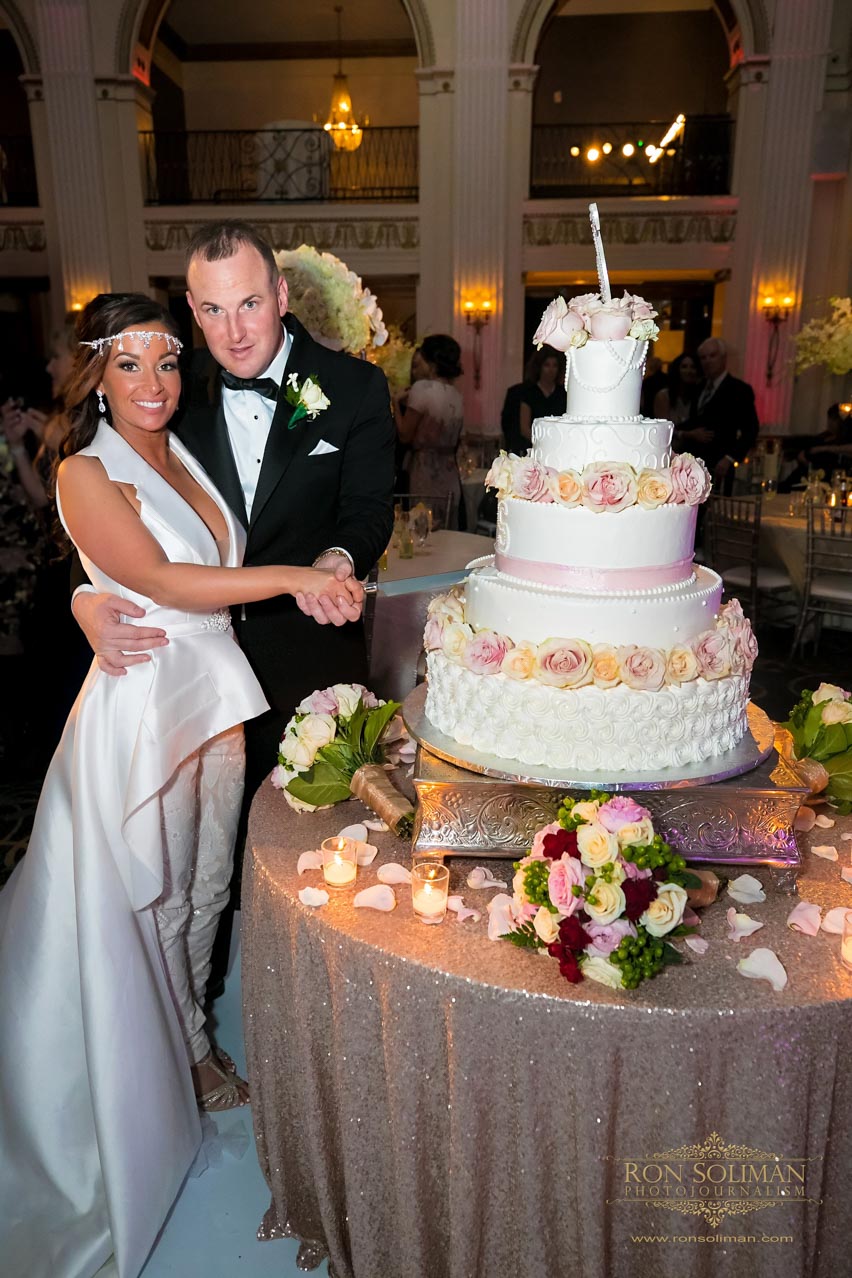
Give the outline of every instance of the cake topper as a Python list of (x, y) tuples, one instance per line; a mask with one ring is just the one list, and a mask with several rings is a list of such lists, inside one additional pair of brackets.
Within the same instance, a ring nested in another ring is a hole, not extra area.
[(589, 205), (592, 234), (595, 249), (596, 263), (599, 281), (601, 301), (606, 304), (611, 301), (611, 292), (609, 280), (601, 234), (598, 210), (596, 202)]

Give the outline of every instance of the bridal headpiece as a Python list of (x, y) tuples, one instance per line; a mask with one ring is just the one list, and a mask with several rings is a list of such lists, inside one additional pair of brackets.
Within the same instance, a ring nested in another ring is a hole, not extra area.
[(81, 341), (80, 344), (92, 347), (99, 356), (107, 346), (111, 346), (113, 342), (118, 342), (120, 351), (124, 351), (123, 338), (137, 338), (141, 340), (146, 350), (150, 348), (151, 341), (155, 338), (161, 338), (165, 340), (169, 351), (173, 350), (178, 354), (183, 348), (183, 342), (172, 334), (164, 331), (150, 330), (128, 330), (121, 333), (89, 341)]

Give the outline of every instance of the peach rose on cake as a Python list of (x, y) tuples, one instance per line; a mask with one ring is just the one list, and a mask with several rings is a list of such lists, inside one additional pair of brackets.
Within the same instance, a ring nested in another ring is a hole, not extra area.
[(437, 596), (431, 600), (427, 608), (427, 617), (436, 616), (444, 621), (464, 622), (465, 617), (464, 610), (464, 597), (454, 589), (449, 592)]
[(602, 688), (610, 688), (618, 685), (621, 681), (621, 675), (617, 652), (613, 646), (601, 643), (593, 645), (592, 675), (595, 686)]
[(476, 633), (466, 646), (463, 657), (463, 664), (475, 673), (483, 675), (498, 673), (510, 646), (508, 638), (490, 630), (484, 630)]
[(485, 479), (485, 487), (495, 489), (499, 498), (504, 498), (510, 494), (513, 486), (514, 456), (502, 451), (493, 461)]
[(534, 676), (536, 665), (536, 649), (534, 645), (527, 643), (522, 643), (514, 647), (511, 647), (505, 654), (500, 668), (501, 672), (509, 678), (518, 681), (527, 680)]
[(606, 512), (615, 513), (635, 503), (637, 495), (637, 483), (635, 473), (632, 467), (626, 463), (595, 462), (585, 466), (582, 477), (582, 505), (596, 513)]
[(582, 482), (581, 477), (577, 472), (570, 470), (555, 472), (552, 476), (552, 491), (555, 500), (569, 508), (578, 506), (582, 498)]
[(585, 641), (577, 639), (550, 639), (537, 646), (536, 654), (536, 677), (540, 682), (557, 687), (579, 687), (591, 681), (592, 650)]
[(473, 632), (471, 627), (465, 623), (451, 622), (444, 627), (442, 639), (442, 650), (445, 656), (456, 664), (463, 665), (465, 652), (468, 644), (473, 638)]
[(702, 460), (687, 453), (673, 456), (670, 469), (673, 488), (673, 499), (676, 504), (698, 505), (706, 500), (710, 493), (712, 484), (710, 474)]
[(672, 648), (668, 653), (666, 658), (665, 683), (676, 685), (692, 681), (698, 677), (699, 671), (698, 661), (692, 649), (686, 645), (679, 645)]
[(518, 498), (535, 502), (552, 503), (554, 499), (550, 487), (550, 470), (531, 458), (521, 458), (516, 460), (513, 477), (511, 495)]
[(706, 680), (718, 680), (731, 674), (731, 642), (725, 629), (703, 632), (692, 644), (701, 676)]
[(639, 474), (637, 482), (637, 504), (646, 509), (653, 509), (672, 501), (673, 485), (670, 468), (665, 468), (660, 470), (644, 470)]
[(665, 678), (666, 664), (665, 654), (659, 649), (635, 645), (627, 645), (617, 648), (622, 681), (629, 687), (638, 690), (657, 690), (662, 687)]

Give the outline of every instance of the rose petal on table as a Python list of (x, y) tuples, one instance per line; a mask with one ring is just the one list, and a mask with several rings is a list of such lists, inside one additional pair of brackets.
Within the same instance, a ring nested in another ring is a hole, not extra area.
[(729, 882), (727, 892), (734, 900), (741, 904), (752, 904), (764, 902), (766, 898), (765, 892), (759, 880), (749, 874), (743, 874)]
[(852, 831), (846, 831), (841, 834), (841, 840), (852, 840)]
[(789, 914), (787, 920), (787, 926), (792, 929), (811, 936), (817, 935), (820, 929), (821, 915), (821, 907), (813, 902), (800, 901)]
[(829, 861), (838, 861), (838, 852), (836, 846), (832, 845), (816, 845), (811, 847), (812, 854)]
[(852, 884), (852, 867), (844, 867), (841, 871), (841, 875), (842, 879), (848, 883)]
[(829, 829), (834, 827), (836, 821), (823, 814), (818, 814), (815, 819), (815, 825), (821, 828)]
[(362, 823), (366, 830), (373, 832), (385, 832), (389, 830), (389, 826), (382, 820), (378, 819), (365, 819)]
[(681, 921), (681, 925), (688, 927), (700, 925), (700, 919), (698, 915), (694, 910), (687, 906), (684, 911)]
[(387, 912), (393, 910), (396, 904), (396, 898), (392, 888), (385, 884), (379, 883), (357, 893), (352, 904), (356, 907), (370, 908)]
[(780, 992), (785, 988), (788, 979), (786, 971), (777, 956), (772, 950), (765, 948), (757, 948), (737, 963), (737, 970), (745, 977), (768, 981), (775, 992)]
[(496, 888), (505, 889), (507, 885), (504, 881), (497, 879), (487, 867), (479, 866), (471, 870), (468, 875), (466, 881), (468, 887), (474, 890)]
[(826, 914), (822, 922), (822, 930), (831, 934), (843, 934), (844, 919), (849, 907), (841, 906), (830, 909)]
[(377, 872), (377, 876), (380, 882), (387, 884), (411, 884), (411, 871), (399, 863), (392, 862), (382, 865)]
[(800, 807), (794, 820), (793, 827), (795, 831), (808, 832), (813, 828), (816, 820), (816, 815), (812, 808), (805, 806)]
[(325, 890), (312, 887), (305, 887), (299, 891), (298, 895), (301, 902), (307, 906), (318, 907), (326, 904), (329, 900), (329, 894)]
[(489, 916), (488, 931), (489, 939), (496, 940), (513, 930), (515, 922), (513, 897), (505, 893), (499, 893), (489, 901), (486, 908)]
[(685, 944), (692, 950), (699, 955), (704, 955), (709, 947), (709, 942), (705, 939), (701, 937), (687, 936)]
[(736, 943), (744, 938), (749, 936), (764, 926), (762, 922), (753, 919), (744, 913), (739, 913), (732, 907), (727, 910), (726, 916), (729, 929), (727, 939)]
[(481, 917), (480, 911), (464, 906), (463, 897), (459, 895), (448, 896), (447, 909), (455, 913), (459, 922), (463, 922), (470, 918), (477, 922)]
[(350, 838), (358, 842), (366, 843), (368, 840), (368, 832), (366, 822), (359, 822), (345, 827), (339, 831), (337, 837)]
[(401, 760), (406, 763), (412, 763), (416, 755), (417, 744), (414, 740), (410, 740), (399, 747), (399, 756)]
[(366, 866), (370, 865), (377, 855), (378, 849), (376, 846), (365, 842), (359, 842), (356, 851), (356, 858), (358, 866)]
[(303, 852), (299, 857), (297, 864), (297, 871), (299, 875), (310, 869), (318, 869), (322, 867), (322, 852), (317, 850)]

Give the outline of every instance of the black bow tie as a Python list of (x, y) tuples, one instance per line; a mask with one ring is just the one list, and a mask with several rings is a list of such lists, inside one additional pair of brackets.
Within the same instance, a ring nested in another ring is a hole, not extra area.
[(223, 369), (221, 374), (223, 385), (229, 389), (237, 391), (253, 391), (271, 400), (277, 401), (280, 386), (271, 377), (251, 378), (242, 378)]

